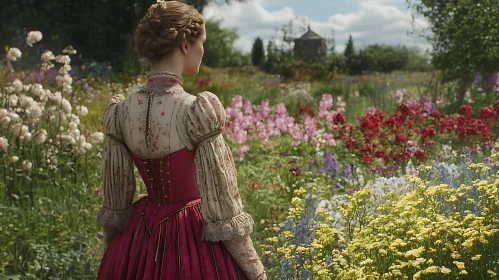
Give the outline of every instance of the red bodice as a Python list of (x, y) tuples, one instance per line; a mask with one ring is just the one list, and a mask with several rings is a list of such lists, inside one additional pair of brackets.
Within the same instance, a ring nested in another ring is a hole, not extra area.
[(195, 152), (190, 151), (186, 148), (184, 148), (161, 158), (153, 159), (144, 159), (137, 156), (133, 155), (134, 162), (146, 186), (148, 195), (148, 200), (158, 205), (163, 204), (171, 204), (183, 201), (189, 201), (201, 198), (196, 184), (195, 173), (195, 164), (194, 162)]

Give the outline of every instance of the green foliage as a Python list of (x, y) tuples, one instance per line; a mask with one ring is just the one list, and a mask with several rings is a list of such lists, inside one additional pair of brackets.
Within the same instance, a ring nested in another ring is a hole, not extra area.
[(225, 29), (220, 26), (221, 19), (218, 20), (207, 20), (205, 24), (206, 25), (207, 39), (204, 45), (205, 53), (204, 52), (203, 63), (207, 66), (217, 68), (235, 66), (239, 66), (248, 65), (249, 61), (249, 57), (238, 50), (234, 50), (234, 43), (239, 38), (235, 29)]
[(351, 59), (352, 57), (355, 53), (353, 39), (351, 35), (350, 36), (348, 42), (345, 49), (344, 54), (347, 59)]
[(274, 73), (275, 70), (279, 61), (278, 60), (278, 51), (275, 45), (272, 41), (269, 41), (267, 47), (267, 54), (265, 62), (263, 66), (263, 70), (269, 73)]
[(476, 73), (490, 73), (498, 70), (499, 66), (499, 0), (484, 0), (480, 1), (470, 0), (455, 1), (441, 0), (427, 0), (415, 1), (407, 0), (408, 5), (413, 8), (416, 13), (426, 18), (430, 24), (431, 34), (421, 34), (433, 44), (433, 63), (437, 69), (442, 70), (444, 81), (461, 80), (459, 99), (459, 104), (463, 102), (464, 95)]
[[(110, 1), (95, 0), (77, 1), (58, 0), (46, 1), (18, 0), (3, 4), (0, 13), (0, 46), (24, 45), (27, 32), (33, 30), (42, 31), (44, 38), (39, 49), (23, 53), (21, 68), (37, 64), (44, 49), (61, 50), (71, 44), (78, 52), (78, 57), (74, 57), (72, 62), (76, 65), (93, 62), (109, 64), (115, 69), (121, 71), (125, 70), (130, 73), (137, 73), (139, 64), (133, 52), (133, 32), (150, 5), (156, 2), (151, 0), (145, 1), (132, 0)], [(186, 0), (185, 2), (202, 11), (205, 6), (210, 3), (220, 4), (238, 0)], [(230, 65), (245, 64), (246, 60), (240, 53), (235, 52)]]
[(263, 42), (261, 38), (257, 37), (254, 42), (251, 53), (252, 62), (254, 66), (260, 66), (264, 63), (265, 59), (265, 55)]

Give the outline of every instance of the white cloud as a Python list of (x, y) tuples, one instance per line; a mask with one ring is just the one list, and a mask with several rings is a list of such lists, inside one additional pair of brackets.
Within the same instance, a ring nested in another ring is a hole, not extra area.
[[(332, 9), (331, 16), (325, 21), (314, 21), (314, 15), (300, 15), (290, 7), (284, 6), (285, 1), (279, 0), (264, 0), (250, 0), (244, 3), (233, 2), (229, 5), (216, 6), (212, 4), (206, 8), (204, 14), (206, 18), (221, 18), (223, 27), (231, 28), (236, 27), (240, 37), (235, 46), (246, 52), (250, 51), (255, 38), (260, 37), (266, 42), (276, 35), (276, 30), (293, 20), (300, 18), (311, 18), (310, 27), (320, 35), (324, 37), (330, 36), (333, 29), (337, 52), (342, 52), (350, 34), (352, 35), (356, 48), (375, 43), (394, 45), (404, 45), (417, 46), (423, 49), (430, 48), (429, 44), (414, 36), (408, 35), (407, 32), (413, 30), (411, 11), (399, 8), (404, 0), (353, 0), (358, 10), (348, 13), (335, 13)], [(427, 23), (423, 20), (418, 19), (415, 26), (426, 27)], [(265, 8), (277, 6), (285, 7), (275, 10)], [(296, 31), (299, 24), (297, 21), (294, 26)]]

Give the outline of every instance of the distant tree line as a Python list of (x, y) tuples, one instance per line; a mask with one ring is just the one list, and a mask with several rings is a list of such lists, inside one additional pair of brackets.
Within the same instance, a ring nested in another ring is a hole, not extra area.
[[(44, 39), (34, 48), (23, 54), (22, 64), (29, 65), (39, 62), (40, 56), (44, 49), (49, 49), (57, 53), (70, 44), (78, 51), (77, 56), (73, 56), (74, 65), (84, 63), (89, 64), (93, 62), (111, 67), (117, 71), (137, 70), (139, 65), (133, 51), (133, 33), (138, 23), (150, 5), (157, 2), (156, 0), (91, 0), (79, 1), (57, 0), (18, 0), (12, 1), (0, 0), (0, 43), (2, 47), (9, 46), (24, 46), (26, 33), (33, 30), (42, 31)], [(210, 34), (209, 41), (206, 45), (209, 53), (215, 53), (222, 49), (229, 57), (223, 57), (222, 62), (207, 56), (207, 64), (214, 66), (223, 66), (242, 63), (249, 59), (238, 52), (232, 50), (233, 43), (238, 38), (234, 30), (221, 30), (218, 21), (207, 22), (207, 28), (216, 33)], [(201, 11), (210, 2), (219, 3), (245, 0), (183, 0)]]

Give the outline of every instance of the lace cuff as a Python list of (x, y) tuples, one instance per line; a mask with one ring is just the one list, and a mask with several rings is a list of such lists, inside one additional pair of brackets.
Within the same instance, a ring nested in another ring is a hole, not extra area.
[(253, 231), (254, 223), (253, 218), (248, 214), (242, 211), (242, 213), (232, 218), (227, 220), (213, 221), (205, 221), (203, 228), (202, 239), (209, 241), (220, 241), (229, 240), (234, 238), (238, 236), (244, 236), (248, 235)]
[(121, 232), (125, 229), (128, 222), (134, 211), (134, 207), (130, 207), (127, 209), (119, 211), (111, 210), (101, 206), (97, 214), (97, 226), (100, 227), (100, 226), (113, 227), (118, 228)]

